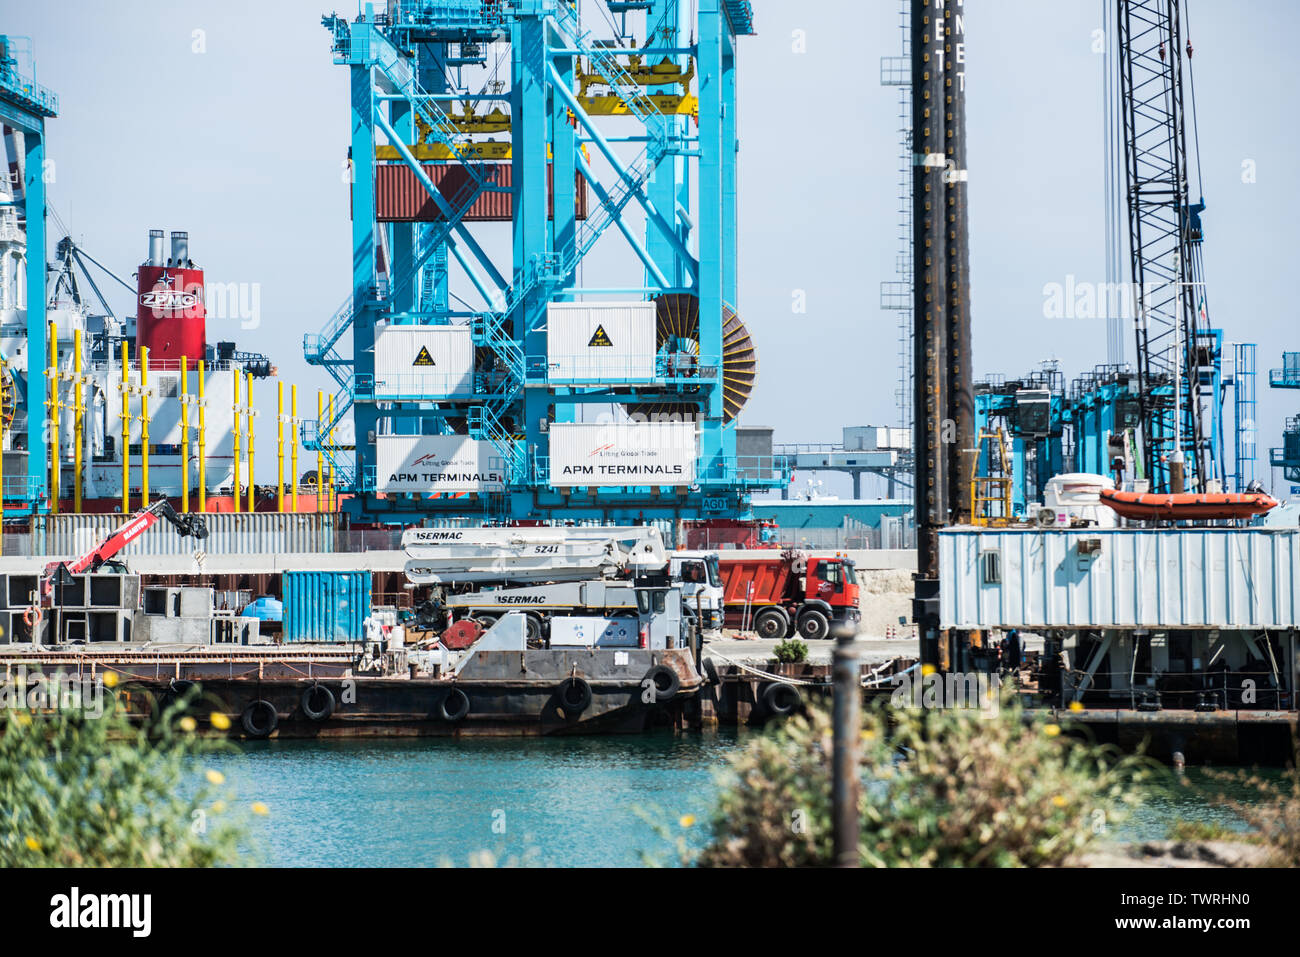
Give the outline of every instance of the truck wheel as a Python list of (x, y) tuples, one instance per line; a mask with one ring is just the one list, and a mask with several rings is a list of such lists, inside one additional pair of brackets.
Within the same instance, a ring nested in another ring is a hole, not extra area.
[(784, 639), (789, 631), (790, 622), (786, 613), (781, 608), (769, 608), (759, 612), (754, 621), (754, 628), (759, 637), (765, 639)]
[(819, 640), (824, 639), (829, 635), (830, 623), (825, 613), (815, 609), (805, 611), (800, 617), (798, 623), (798, 631), (805, 640)]
[(541, 619), (534, 615), (529, 614), (525, 616), (526, 622), (525, 630), (526, 632), (526, 642), (529, 644), (540, 644), (543, 639), (543, 625)]

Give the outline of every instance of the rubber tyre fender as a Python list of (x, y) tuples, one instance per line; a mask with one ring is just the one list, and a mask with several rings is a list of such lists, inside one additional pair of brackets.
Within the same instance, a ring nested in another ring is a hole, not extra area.
[(780, 607), (765, 608), (754, 617), (754, 630), (762, 639), (784, 639), (789, 633), (791, 623), (788, 614)]
[(823, 612), (816, 609), (810, 609), (805, 611), (799, 616), (797, 629), (800, 637), (809, 640), (819, 640), (827, 638), (830, 633), (830, 618)]
[(644, 690), (648, 679), (655, 690), (655, 702), (664, 702), (673, 698), (680, 689), (680, 678), (672, 668), (662, 664), (658, 664), (651, 668), (642, 679), (641, 685)]
[(456, 723), (462, 720), (468, 715), (470, 708), (470, 702), (467, 694), (461, 689), (457, 687), (452, 687), (439, 704), (439, 713), (443, 720), (452, 723)]
[(766, 686), (762, 693), (763, 703), (769, 714), (776, 717), (785, 717), (795, 712), (803, 703), (802, 694), (797, 686), (786, 682), (774, 682)]
[(721, 684), (720, 679), (716, 665), (712, 658), (704, 658), (702, 666), (703, 673), (710, 685), (717, 686)]
[[(327, 720), (335, 712), (336, 700), (332, 691), (326, 686), (317, 684), (303, 690), (300, 700), (300, 707), (306, 717), (310, 720), (316, 722)], [(314, 706), (314, 699), (320, 699), (321, 703), (319, 707)]]
[(590, 706), (593, 698), (591, 686), (584, 678), (572, 676), (562, 681), (557, 690), (557, 696), (560, 706), (568, 718), (576, 718)]
[(244, 710), (241, 716), (241, 724), (248, 737), (256, 739), (263, 739), (269, 737), (276, 729), (278, 725), (278, 713), (274, 705), (264, 699), (257, 699), (248, 705)]

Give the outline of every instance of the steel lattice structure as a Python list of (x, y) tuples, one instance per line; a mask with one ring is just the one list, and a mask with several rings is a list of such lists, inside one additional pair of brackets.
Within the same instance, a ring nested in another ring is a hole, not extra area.
[(1190, 201), (1179, 0), (1119, 0), (1118, 26), (1121, 109), (1124, 125), (1130, 241), (1131, 276), (1136, 303), (1136, 346), (1142, 399), (1146, 473), (1156, 489), (1168, 487), (1168, 457), (1177, 449), (1187, 454), (1188, 483), (1214, 476), (1213, 443), (1204, 433), (1201, 394), (1201, 368), (1213, 366), (1218, 357), (1207, 354), (1210, 343), (1201, 266), (1201, 212), (1204, 206)]

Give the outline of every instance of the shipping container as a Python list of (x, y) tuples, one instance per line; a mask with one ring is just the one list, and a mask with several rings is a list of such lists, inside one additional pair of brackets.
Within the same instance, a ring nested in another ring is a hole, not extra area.
[(282, 574), (283, 641), (348, 642), (365, 640), (365, 622), (370, 613), (372, 583), (370, 571), (355, 570), (351, 571), (290, 571)]
[(656, 335), (656, 308), (653, 302), (567, 302), (549, 304), (547, 311), (547, 346), (548, 378), (551, 383), (584, 383), (593, 384), (651, 381), (655, 375)]
[[(337, 516), (329, 513), (207, 513), (204, 518), (210, 534), (203, 540), (178, 535), (170, 523), (158, 522), (119, 553), (120, 558), (128, 560), (133, 557), (159, 555), (189, 555), (200, 551), (210, 555), (246, 555), (334, 551)], [(46, 515), (33, 521), (29, 554), (65, 558), (84, 554), (122, 526), (125, 520), (120, 513)]]
[(374, 348), (375, 355), (374, 396), (379, 399), (416, 396), (434, 398), (470, 396), (473, 392), (473, 373), (474, 351), (469, 325), (403, 325), (381, 323), (376, 325)]
[[(375, 188), (376, 220), (380, 222), (435, 222), (444, 218), (440, 209), (410, 168), (404, 163), (377, 163), (375, 167)], [(469, 222), (510, 222), (513, 217), (512, 166), (508, 163), (479, 165), (493, 168), (496, 174), (492, 184), (506, 191), (483, 191), (462, 220)], [(422, 164), (422, 168), (449, 203), (454, 206), (471, 176), (462, 165), (447, 163)], [(586, 183), (580, 173), (575, 173), (575, 211), (577, 220), (586, 220), (588, 207)], [(548, 219), (553, 219), (552, 167), (548, 163), (547, 174)]]
[(1085, 529), (1066, 531), (1027, 529), (954, 529), (940, 532), (941, 628), (1077, 628), (1292, 629), (1300, 622), (1300, 529), (1245, 528)]

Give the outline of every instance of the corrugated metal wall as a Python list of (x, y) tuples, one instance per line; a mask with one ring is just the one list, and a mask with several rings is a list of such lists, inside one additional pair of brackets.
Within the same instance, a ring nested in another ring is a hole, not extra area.
[(285, 641), (347, 642), (364, 640), (364, 623), (371, 606), (371, 573), (367, 571), (292, 571), (282, 575), (283, 635)]
[(942, 628), (1039, 627), (1134, 627), (1264, 629), (1295, 628), (1300, 621), (1300, 529), (1236, 529), (1090, 529), (1074, 531), (1005, 530), (953, 530), (940, 533), (941, 621)]
[[(211, 513), (204, 516), (210, 533), (201, 543), (190, 537), (182, 537), (163, 519), (120, 553), (125, 558), (148, 555), (188, 555), (201, 550), (208, 554), (270, 554), (290, 552), (334, 552), (337, 516), (325, 513)], [(114, 514), (64, 514), (41, 517), (33, 523), (31, 533), (31, 554), (45, 554), (56, 557), (69, 557), (83, 554), (124, 524), (124, 518)]]

